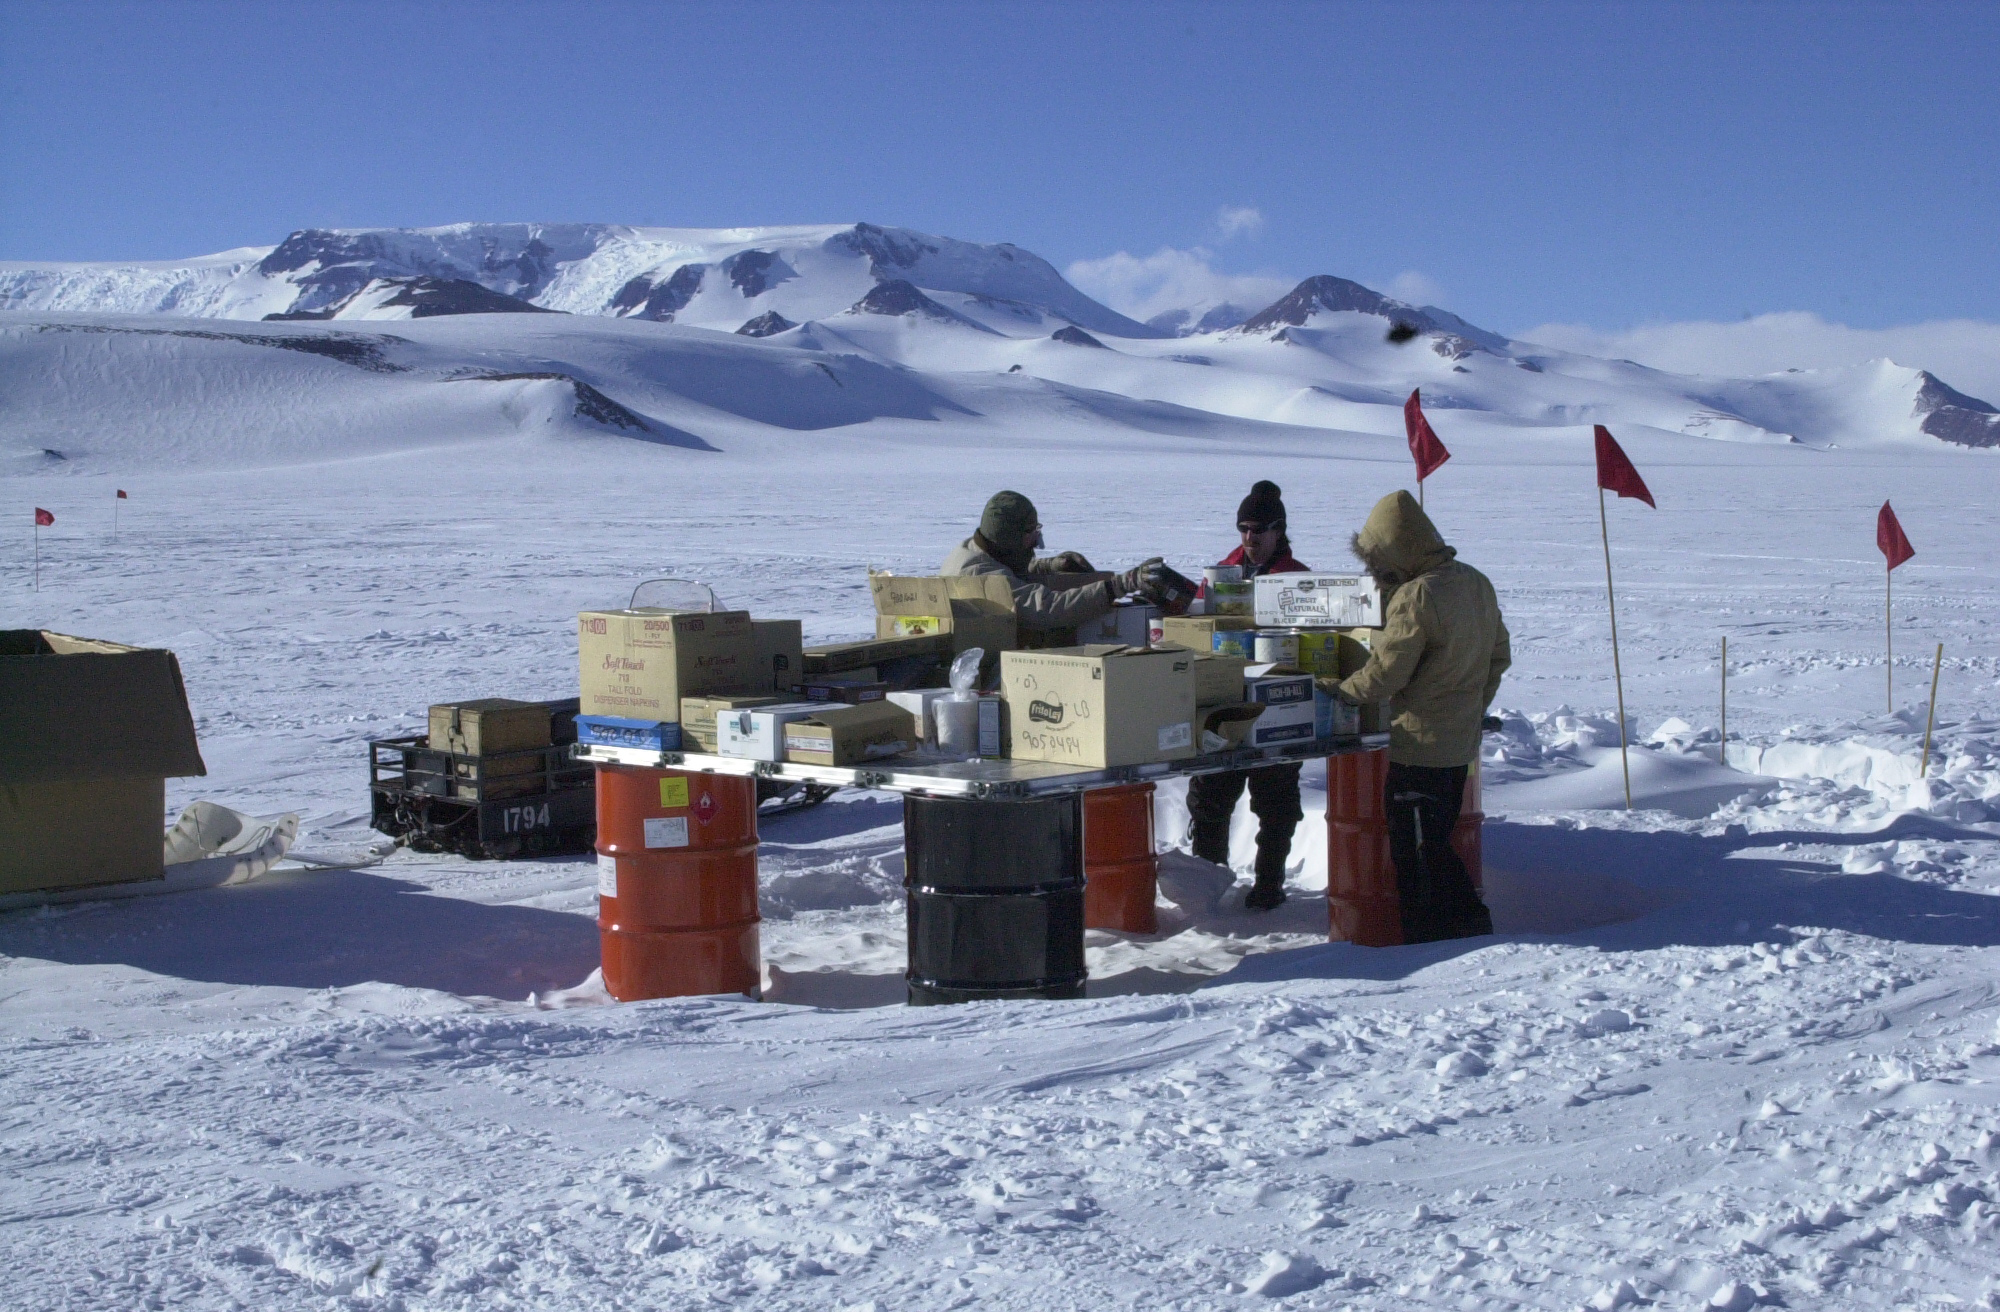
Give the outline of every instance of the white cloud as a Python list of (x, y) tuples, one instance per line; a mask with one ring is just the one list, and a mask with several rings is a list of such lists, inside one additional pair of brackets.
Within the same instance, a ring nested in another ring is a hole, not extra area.
[(1233, 275), (1220, 273), (1210, 266), (1211, 252), (1202, 248), (1185, 249), (1163, 248), (1148, 256), (1135, 256), (1123, 251), (1098, 259), (1075, 261), (1065, 271), (1071, 284), (1124, 315), (1143, 321), (1170, 310), (1188, 310), (1195, 319), (1214, 306), (1228, 302), (1253, 312), (1284, 296), (1297, 281), (1272, 274)]
[(2000, 405), (2000, 324), (1968, 320), (1937, 321), (1878, 329), (1859, 329), (1829, 322), (1809, 312), (1781, 312), (1733, 322), (1688, 321), (1655, 323), (1610, 333), (1579, 324), (1545, 324), (1517, 334), (1521, 340), (1603, 357), (1622, 358), (1673, 372), (1736, 376), (1855, 364), (1886, 357), (1902, 365), (1925, 369), (1958, 390)]
[(1254, 207), (1240, 207), (1224, 206), (1219, 209), (1216, 218), (1217, 227), (1224, 242), (1239, 236), (1257, 237), (1261, 235), (1265, 221), (1260, 211)]
[(1383, 290), (1385, 295), (1417, 306), (1441, 305), (1445, 298), (1444, 288), (1434, 279), (1420, 271), (1406, 270), (1392, 279)]

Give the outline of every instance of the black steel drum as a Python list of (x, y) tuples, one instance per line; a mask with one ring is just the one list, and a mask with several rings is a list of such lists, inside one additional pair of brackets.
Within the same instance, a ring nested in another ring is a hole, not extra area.
[(905, 798), (906, 885), (908, 912), (908, 987), (911, 1006), (1005, 998), (1082, 998), (1085, 980), (1081, 793), (1027, 800), (983, 801), (910, 795)]

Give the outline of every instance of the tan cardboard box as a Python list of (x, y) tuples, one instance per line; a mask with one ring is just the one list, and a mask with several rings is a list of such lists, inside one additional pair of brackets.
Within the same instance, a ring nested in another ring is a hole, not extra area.
[(1197, 708), (1198, 742), (1203, 753), (1221, 751), (1242, 746), (1249, 734), (1252, 725), (1264, 712), (1265, 706), (1237, 701), (1233, 703), (1203, 704)]
[(581, 682), (581, 713), (671, 722), (684, 697), (707, 694), (754, 694), (766, 691), (753, 625), (747, 612), (692, 613), (657, 610), (587, 611), (579, 615), (579, 658)]
[(795, 620), (753, 620), (752, 625), (757, 651), (756, 658), (760, 669), (768, 670), (770, 675), (770, 691), (776, 694), (787, 694), (804, 675), (802, 652), (802, 622)]
[[(493, 755), (550, 746), (551, 714), (547, 705), (504, 698), (486, 698), (454, 703), (431, 705), (428, 718), (429, 747), (468, 756)], [(540, 764), (528, 759), (527, 768), (538, 769)]]
[(918, 745), (919, 736), (914, 718), (904, 708), (885, 700), (853, 705), (830, 705), (807, 718), (784, 724), (784, 760), (797, 763), (836, 766), (854, 765), (904, 754)]
[(976, 646), (992, 653), (1018, 646), (1012, 588), (1002, 576), (994, 575), (911, 577), (877, 574), (870, 576), (871, 592), (877, 613), (877, 637), (914, 636), (920, 633), (947, 634), (952, 654)]
[(725, 695), (685, 697), (681, 701), (680, 718), (683, 745), (686, 750), (697, 750), (713, 754), (717, 751), (716, 720), (718, 714), (726, 711), (755, 708), (778, 703), (782, 699), (773, 695)]
[(865, 672), (871, 680), (875, 677), (875, 664), (908, 657), (934, 657), (951, 652), (950, 636), (942, 633), (908, 637), (892, 637), (824, 645), (805, 649), (803, 655), (804, 677), (837, 674), (854, 678)]
[(1166, 616), (1161, 622), (1163, 642), (1175, 644), (1197, 652), (1212, 652), (1213, 634), (1218, 631), (1241, 631), (1256, 627), (1250, 618), (1242, 616), (1204, 615), (1200, 616)]
[(1210, 706), (1244, 701), (1244, 672), (1250, 662), (1241, 657), (1197, 652), (1194, 667), (1197, 705)]
[(1178, 649), (1139, 650), (1124, 646), (1085, 647), (1007, 652), (1002, 656), (1001, 687), (1007, 710), (1008, 755), (1096, 768), (1182, 759), (1195, 754), (1195, 653)]
[(175, 654), (37, 630), (0, 630), (0, 894), (161, 878), (163, 872), (164, 778), (206, 774)]

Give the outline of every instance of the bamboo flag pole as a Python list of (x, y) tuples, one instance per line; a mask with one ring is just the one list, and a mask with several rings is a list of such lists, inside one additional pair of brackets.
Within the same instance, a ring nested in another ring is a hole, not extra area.
[(1628, 730), (1622, 694), (1622, 669), (1616, 626), (1615, 601), (1608, 538), (1608, 516), (1604, 494), (1607, 489), (1622, 497), (1634, 497), (1657, 509), (1656, 502), (1639, 473), (1605, 427), (1597, 424), (1594, 429), (1597, 482), (1600, 507), (1600, 524), (1606, 568), (1607, 592), (1614, 660), (1614, 678), (1617, 690), (1621, 760), (1627, 809), (1633, 809), (1629, 764)]
[(1893, 683), (1893, 595), (1892, 578), (1893, 570), (1916, 555), (1889, 502), (1885, 501), (1879, 511), (1877, 521), (1877, 544), (1885, 558), (1885, 688), (1888, 714), (1894, 714)]
[(1892, 715), (1894, 711), (1893, 690), (1893, 616), (1892, 591), (1893, 565), (1885, 573), (1885, 673), (1886, 709)]
[(1920, 768), (1920, 779), (1926, 776), (1931, 744), (1943, 644), (1938, 643), (1934, 659), (1934, 666), (1929, 708), (1927, 718), (1922, 761)]
[(1728, 673), (1727, 636), (1723, 635), (1721, 643), (1721, 737), (1724, 762), (1726, 765), (1727, 719), (1727, 677)]
[(1633, 809), (1630, 777), (1626, 719), (1622, 695), (1622, 669), (1619, 653), (1611, 563), (1608, 544), (1608, 517), (1603, 487), (1599, 486), (1601, 532), (1607, 576), (1607, 594), (1614, 659), (1614, 677), (1617, 693), (1621, 756), (1627, 811)]

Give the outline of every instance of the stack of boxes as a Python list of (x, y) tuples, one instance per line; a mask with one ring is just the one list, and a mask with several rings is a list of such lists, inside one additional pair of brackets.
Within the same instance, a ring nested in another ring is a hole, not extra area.
[[(994, 730), (981, 752), (1095, 768), (1169, 761), (1237, 745), (1260, 747), (1386, 728), (1386, 707), (1346, 708), (1315, 689), (1314, 678), (1349, 676), (1366, 663), (1372, 624), (1380, 624), (1380, 602), (1367, 578), (1309, 573), (1269, 576), (1238, 586), (1228, 613), (1164, 618), (1156, 607), (1129, 603), (1082, 627), (1079, 645), (1023, 650), (1008, 582), (996, 575), (925, 578), (875, 574), (870, 579), (877, 634), (870, 640), (803, 649), (798, 621), (754, 621), (746, 612), (596, 611), (579, 616), (579, 650), (583, 687), (579, 741), (843, 766), (903, 753), (925, 743), (950, 660), (974, 646), (986, 652), (982, 683), (999, 683)], [(1280, 622), (1297, 645), (1296, 663), (1253, 665), (1257, 627)]]

